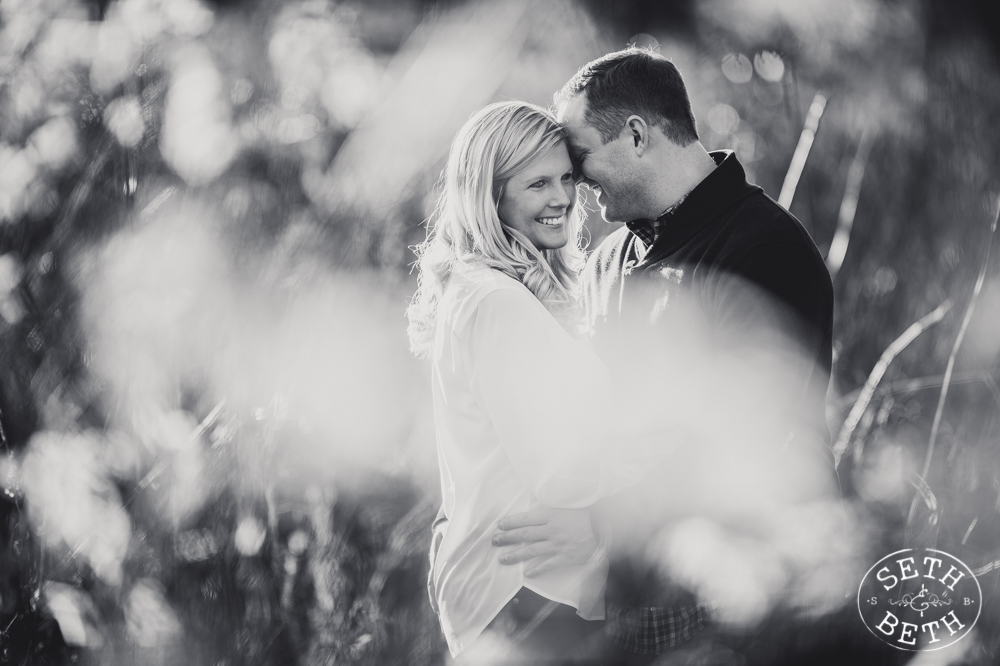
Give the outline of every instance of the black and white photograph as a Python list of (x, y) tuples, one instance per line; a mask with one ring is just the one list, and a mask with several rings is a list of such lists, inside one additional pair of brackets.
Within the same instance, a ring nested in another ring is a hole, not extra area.
[(0, 0), (0, 666), (993, 666), (1000, 663), (1000, 3), (976, 0)]

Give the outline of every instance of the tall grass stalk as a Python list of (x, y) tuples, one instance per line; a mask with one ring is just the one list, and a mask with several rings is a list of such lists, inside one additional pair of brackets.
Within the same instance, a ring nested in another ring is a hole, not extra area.
[(821, 92), (817, 92), (809, 109), (798, 143), (794, 152), (779, 195), (778, 203), (785, 208), (789, 209), (794, 198), (795, 192), (813, 143), (828, 98)]
[(843, 263), (850, 241), (854, 221), (869, 154), (877, 132), (866, 129), (863, 133), (856, 152), (849, 169), (845, 189), (838, 216), (838, 223), (827, 254), (826, 263), (832, 279), (835, 279)]
[[(912, 393), (924, 389), (939, 388), (943, 385), (944, 377), (943, 373), (929, 376), (901, 379), (893, 382), (883, 389), (883, 393), (892, 395)], [(973, 370), (954, 374), (951, 378), (951, 384), (977, 383), (983, 382), (989, 387), (995, 381), (992, 376), (982, 370)], [(838, 414), (854, 404), (863, 390), (859, 388), (832, 402), (827, 410), (831, 421)], [(1000, 406), (1000, 396), (998, 396), (998, 406)]]
[[(944, 408), (947, 398), (955, 361), (973, 314), (983, 285), (990, 261), (992, 247), (998, 220), (1000, 216), (1000, 196), (999, 194), (994, 209), (994, 213), (990, 229), (990, 236), (986, 245), (986, 249), (977, 280), (957, 336), (948, 359), (941, 390), (935, 413), (921, 474), (921, 478), (926, 480), (932, 461)], [(909, 513), (908, 521), (913, 519), (918, 499), (915, 495), (912, 501)]]
[(869, 404), (879, 383), (892, 360), (915, 339), (928, 328), (941, 320), (951, 307), (951, 300), (947, 299), (933, 311), (910, 326), (885, 350), (871, 372), (859, 396), (841, 429), (833, 448), (836, 466), (838, 467), (854, 432)]

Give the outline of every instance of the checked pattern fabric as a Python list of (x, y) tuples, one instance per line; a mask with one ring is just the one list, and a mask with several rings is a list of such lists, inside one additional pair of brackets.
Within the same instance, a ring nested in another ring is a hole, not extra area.
[(711, 606), (704, 604), (697, 604), (669, 607), (646, 607), (640, 608), (624, 607), (609, 603), (607, 609), (607, 622), (606, 629), (612, 642), (620, 649), (637, 654), (652, 655), (660, 654), (687, 641), (692, 639), (714, 619), (715, 614)]

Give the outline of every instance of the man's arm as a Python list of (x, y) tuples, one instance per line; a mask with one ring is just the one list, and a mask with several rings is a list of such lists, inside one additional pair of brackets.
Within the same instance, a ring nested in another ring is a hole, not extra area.
[(520, 544), (521, 548), (502, 554), (499, 559), (502, 564), (529, 563), (524, 575), (530, 578), (563, 566), (584, 564), (605, 556), (610, 542), (610, 530), (608, 525), (593, 518), (590, 509), (554, 509), (540, 508), (526, 512), (509, 515), (499, 522), (500, 531), (493, 536), (492, 543), (497, 547)]

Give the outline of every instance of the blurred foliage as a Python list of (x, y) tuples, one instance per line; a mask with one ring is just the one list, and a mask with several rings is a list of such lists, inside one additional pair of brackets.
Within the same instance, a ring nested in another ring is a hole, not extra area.
[[(751, 177), (776, 199), (814, 94), (829, 98), (791, 208), (826, 252), (837, 226), (849, 170), (863, 136), (871, 140), (847, 254), (838, 275), (831, 427), (835, 434), (881, 352), (912, 323), (951, 297), (955, 307), (893, 360), (851, 439), (841, 470), (846, 492), (873, 521), (872, 561), (900, 545), (936, 545), (982, 569), (1000, 558), (1000, 372), (1000, 252), (995, 252), (957, 365), (930, 474), (919, 478), (945, 366), (986, 252), (999, 195), (1000, 21), (991, 2), (756, 0), (426, 2), (416, 0), (203, 2), (199, 0), (18, 0), (0, 5), (0, 419), (3, 427), (0, 515), (0, 663), (440, 663), (444, 647), (424, 592), (427, 528), (437, 503), (433, 443), (421, 368), (406, 357), (401, 310), (412, 285), (409, 246), (420, 239), (449, 138), (476, 106), (511, 96), (541, 103), (586, 60), (631, 42), (657, 47), (685, 73), (705, 146), (735, 149)], [(995, 566), (980, 577), (987, 601), (977, 648), (985, 664), (1000, 652)], [(611, 229), (592, 214), (588, 232), (596, 245)], [(909, 511), (918, 484), (937, 501)]]

